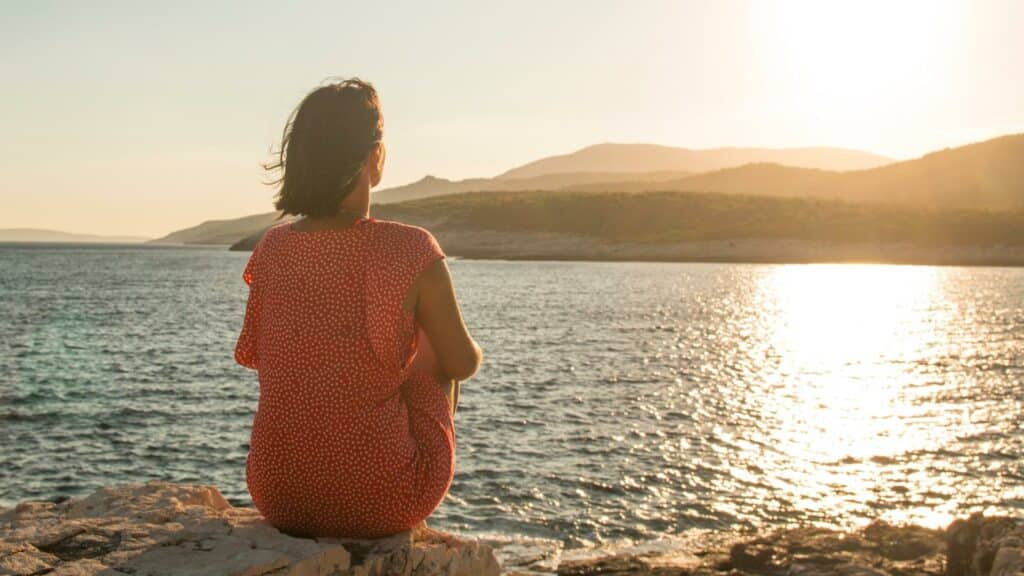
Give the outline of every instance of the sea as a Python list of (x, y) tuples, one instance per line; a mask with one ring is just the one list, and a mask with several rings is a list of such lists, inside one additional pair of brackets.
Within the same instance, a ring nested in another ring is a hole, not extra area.
[[(435, 527), (490, 539), (528, 556), (663, 541), (697, 530), (761, 529), (804, 524), (848, 528), (879, 519), (938, 527), (969, 512), (1022, 514), (1024, 499), (1024, 269), (840, 264), (805, 265), (490, 261), (449, 259), (465, 320), (486, 354), (480, 373), (464, 383), (457, 416), (457, 471), (449, 495), (429, 521)], [(158, 479), (215, 485), (236, 505), (250, 504), (243, 475), (250, 430), (259, 392), (256, 374), (235, 364), (232, 355), (248, 292), (240, 277), (248, 255), (216, 247), (124, 245), (0, 244), (0, 507), (24, 500), (83, 495), (102, 485)]]

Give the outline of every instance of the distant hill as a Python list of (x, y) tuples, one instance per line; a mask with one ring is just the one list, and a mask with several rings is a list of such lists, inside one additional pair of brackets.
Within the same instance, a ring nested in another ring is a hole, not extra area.
[(279, 212), (270, 212), (228, 220), (215, 220), (207, 221), (195, 226), (174, 232), (163, 237), (152, 240), (149, 242), (160, 244), (220, 244), (229, 245), (250, 234), (255, 230), (265, 229), (278, 221)]
[(620, 182), (638, 182), (651, 183), (678, 180), (691, 174), (681, 171), (657, 171), (639, 174), (628, 172), (580, 172), (549, 174), (527, 178), (506, 179), (500, 178), (477, 178), (454, 181), (436, 177), (428, 176), (414, 183), (373, 192), (373, 203), (384, 204), (441, 195), (473, 191), (556, 190), (571, 186), (593, 184), (612, 184)]
[[(378, 205), (472, 191), (556, 190), (582, 187), (610, 189), (620, 187), (651, 189), (653, 184), (666, 183), (655, 188), (674, 188), (676, 183), (697, 171), (686, 167), (706, 170), (738, 165), (766, 158), (782, 162), (794, 162), (794, 166), (825, 165), (844, 170), (851, 166), (875, 165), (892, 161), (883, 157), (862, 152), (828, 148), (791, 149), (785, 150), (730, 148), (702, 151), (643, 144), (599, 144), (569, 155), (546, 158), (507, 172), (498, 177), (454, 180), (428, 176), (414, 183), (373, 192), (372, 201)], [(198, 226), (176, 232), (153, 241), (157, 243), (229, 244), (246, 235), (237, 233), (243, 229), (249, 232), (267, 227), (276, 216), (274, 212), (235, 220), (208, 221)]]
[(895, 205), (854, 204), (842, 201), (686, 192), (646, 192), (642, 193), (547, 191), (495, 193), (467, 193), (382, 206), (377, 211), (377, 217), (422, 225), (439, 233), (468, 230), (581, 235), (608, 242), (634, 242), (645, 243), (710, 240), (788, 238), (829, 241), (904, 242), (932, 244), (1024, 244), (1024, 210), (1001, 213), (978, 210), (920, 208)]
[(646, 181), (620, 182), (612, 186), (593, 184), (571, 186), (575, 190), (603, 190), (626, 191), (664, 190), (709, 192), (746, 195), (833, 199), (861, 202), (896, 204), (926, 208), (953, 208), (999, 210), (1024, 210), (1024, 134), (1017, 134), (956, 148), (934, 152), (917, 159), (894, 163), (868, 170), (841, 172), (796, 168), (771, 164), (754, 164), (711, 172), (659, 183), (655, 187)]
[[(449, 255), (475, 258), (526, 259), (736, 261), (790, 262), (845, 261), (1024, 265), (1024, 211), (999, 213), (976, 210), (952, 210), (877, 204), (855, 204), (843, 201), (683, 192), (611, 192), (525, 191), (457, 194), (379, 206), (375, 216), (430, 228)], [(251, 250), (263, 233), (259, 231), (231, 248), (238, 250)]]
[(148, 240), (148, 238), (132, 236), (110, 236), (70, 233), (59, 231), (43, 229), (20, 228), (0, 229), (0, 242), (24, 242), (87, 243), (139, 243)]
[(840, 171), (873, 168), (890, 163), (892, 159), (861, 151), (827, 147), (778, 149), (754, 148), (727, 148), (695, 150), (650, 144), (619, 144), (607, 143), (591, 146), (570, 154), (544, 158), (510, 170), (500, 175), (500, 179), (528, 178), (546, 174), (608, 171), (610, 167), (619, 172), (684, 171), (694, 173), (711, 171), (753, 163), (772, 163), (789, 166)]
[[(655, 185), (661, 182), (677, 181), (689, 174), (674, 171), (643, 174), (619, 173), (593, 173), (549, 175), (519, 180), (501, 180), (480, 178), (455, 181), (428, 176), (412, 184), (386, 189), (372, 193), (373, 204), (379, 205), (470, 191), (507, 191), (537, 189), (559, 189), (565, 186), (600, 182), (609, 185), (626, 181), (636, 185), (642, 184)], [(150, 242), (161, 244), (218, 244), (229, 245), (256, 231), (265, 229), (278, 221), (279, 212), (269, 212), (236, 219), (207, 221), (195, 226), (174, 232)]]
[[(680, 177), (678, 172), (659, 172), (640, 174), (620, 172), (568, 173), (520, 179), (478, 179), (453, 182), (436, 178), (427, 178), (415, 184), (374, 193), (375, 215), (383, 214), (396, 202), (470, 191), (509, 192), (495, 189), (507, 184), (513, 192), (531, 184), (537, 185), (536, 190), (558, 190), (604, 192), (680, 191), (740, 195), (747, 197), (786, 197), (822, 200), (843, 200), (855, 203), (904, 205), (907, 209), (936, 210), (1024, 210), (1024, 137), (1023, 133), (933, 153), (918, 159), (895, 163), (873, 169), (844, 172), (788, 167), (775, 164), (754, 164)], [(208, 222), (158, 240), (162, 242), (213, 243), (230, 244), (261, 231), (275, 222), (276, 213), (266, 213), (240, 219)]]
[(892, 162), (889, 158), (861, 151), (825, 147), (781, 149), (745, 148), (724, 148), (708, 150), (695, 150), (648, 144), (598, 144), (570, 154), (544, 158), (506, 172), (495, 178), (479, 178), (454, 181), (428, 176), (414, 183), (375, 192), (374, 201), (380, 204), (471, 191), (556, 190), (576, 186), (625, 182), (659, 182), (682, 178), (691, 174), (761, 162), (768, 162), (795, 167), (805, 167), (840, 171), (875, 167)]

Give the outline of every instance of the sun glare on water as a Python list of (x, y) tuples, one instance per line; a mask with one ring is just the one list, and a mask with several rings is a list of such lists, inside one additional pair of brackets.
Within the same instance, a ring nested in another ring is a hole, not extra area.
[[(805, 368), (825, 370), (838, 364), (847, 365), (873, 366), (880, 358), (902, 355), (905, 349), (921, 346), (929, 334), (908, 333), (905, 326), (923, 313), (934, 296), (938, 272), (936, 268), (877, 265), (811, 265), (779, 268), (769, 281), (777, 303), (776, 342), (779, 347), (791, 351), (784, 361), (801, 363)], [(861, 372), (861, 377), (868, 378), (880, 375)]]
[[(912, 374), (917, 364), (941, 338), (941, 317), (932, 306), (941, 294), (941, 268), (871, 265), (780, 266), (764, 279), (765, 303), (774, 311), (771, 343), (776, 363), (768, 377), (769, 399), (763, 408), (775, 423), (771, 440), (789, 460), (781, 457), (770, 477), (779, 491), (787, 492), (795, 507), (815, 510), (848, 508), (853, 501), (869, 507), (882, 493), (911, 483), (930, 491), (928, 475), (923, 471), (903, 477), (882, 477), (903, 455), (943, 445), (951, 434), (946, 415), (934, 414), (915, 400)], [(951, 518), (945, 511), (911, 504), (891, 519), (941, 525)]]

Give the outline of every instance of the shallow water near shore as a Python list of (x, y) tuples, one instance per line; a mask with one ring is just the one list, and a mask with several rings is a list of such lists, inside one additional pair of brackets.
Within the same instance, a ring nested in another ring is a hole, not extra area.
[[(587, 548), (626, 541), (649, 542), (703, 529), (730, 529), (812, 523), (846, 528), (877, 517), (936, 526), (967, 510), (1020, 513), (1024, 502), (1024, 269), (849, 265), (783, 265), (453, 261), (451, 265), (467, 322), (487, 354), (480, 374), (465, 384), (457, 417), (458, 469), (450, 495), (432, 519), (435, 527), (531, 544)], [(247, 294), (239, 276), (249, 254), (214, 248), (0, 244), (0, 503), (81, 494), (110, 483), (154, 478), (216, 485), (235, 504), (248, 504), (243, 471), (249, 427), (259, 394), (255, 374), (233, 364), (232, 351)]]

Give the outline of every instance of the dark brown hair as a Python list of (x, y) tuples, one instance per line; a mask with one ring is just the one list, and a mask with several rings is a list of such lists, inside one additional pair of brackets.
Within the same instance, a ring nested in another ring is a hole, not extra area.
[(308, 94), (292, 114), (284, 128), (281, 146), (275, 161), (264, 166), (268, 170), (281, 170), (281, 176), (271, 184), (280, 184), (274, 206), (285, 214), (319, 217), (328, 217), (336, 214), (341, 201), (352, 191), (369, 153), (382, 138), (383, 122), (377, 92), (371, 84), (355, 77), (319, 87)]

